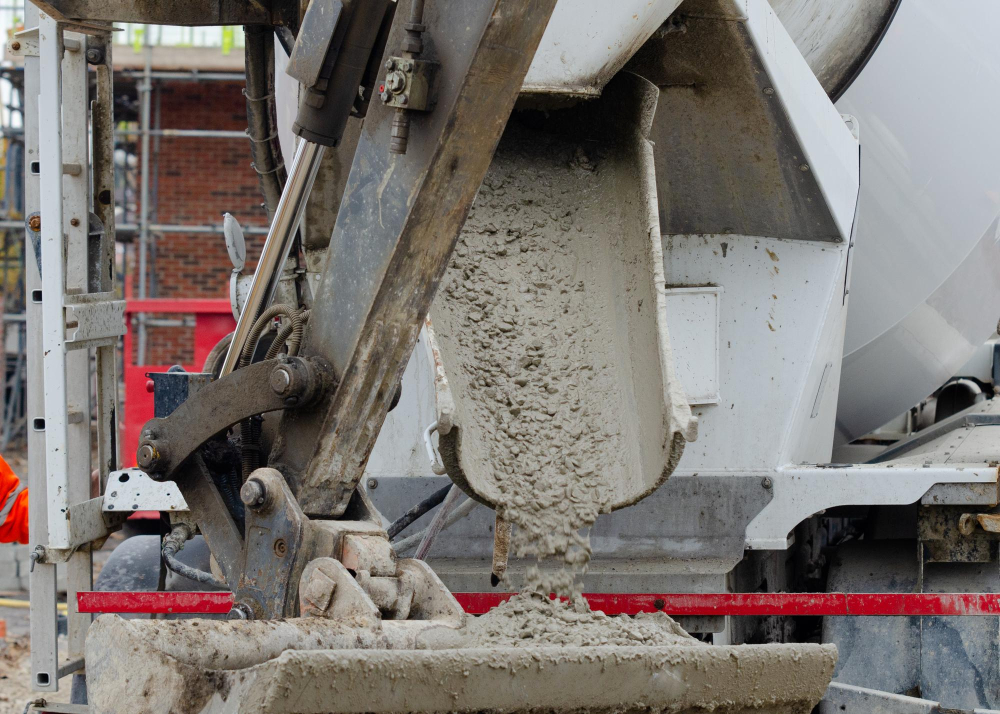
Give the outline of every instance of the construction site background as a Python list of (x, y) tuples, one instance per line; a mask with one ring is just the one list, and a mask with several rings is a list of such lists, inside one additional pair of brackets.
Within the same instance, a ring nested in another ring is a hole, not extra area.
[[(228, 301), (227, 277), (231, 269), (221, 229), (224, 211), (232, 213), (242, 224), (247, 237), (249, 268), (255, 261), (268, 226), (246, 135), (242, 27), (207, 28), (151, 27), (125, 24), (115, 35), (116, 203), (118, 291), (126, 298), (207, 299)], [(25, 298), (26, 236), (24, 223), (23, 73), (20, 65), (6, 52), (0, 61), (0, 294), (3, 305), (4, 386), (0, 403), (0, 451), (20, 475), (27, 472), (25, 394)], [(15, 602), (27, 600), (29, 557), (27, 545), (1, 544), (0, 549), (0, 604), (0, 636), (0, 714), (22, 710), (28, 691), (28, 610)], [(195, 315), (135, 312), (128, 327), (135, 336), (144, 331), (144, 340), (133, 339), (128, 362), (137, 365), (191, 364)], [(23, 3), (0, 5), (0, 29), (6, 42), (23, 29)], [(127, 419), (128, 401), (123, 378), (123, 356), (119, 345), (119, 396)], [(139, 279), (139, 254), (144, 241), (147, 255), (146, 280)], [(148, 126), (149, 156), (143, 161), (143, 128)], [(144, 180), (149, 198), (145, 211), (141, 201)], [(109, 550), (122, 539), (118, 533), (105, 546)], [(94, 555), (97, 569), (107, 553)], [(146, 526), (139, 521), (132, 528), (140, 531)], [(148, 86), (149, 102), (141, 101)]]

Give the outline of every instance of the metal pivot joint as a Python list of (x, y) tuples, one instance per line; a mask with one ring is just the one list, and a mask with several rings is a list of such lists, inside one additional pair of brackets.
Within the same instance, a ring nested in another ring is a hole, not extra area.
[(331, 389), (333, 382), (329, 365), (321, 358), (282, 357), (249, 365), (228, 376), (210, 383), (190, 396), (167, 417), (151, 419), (143, 428), (136, 456), (137, 464), (154, 480), (165, 480), (200, 447), (219, 433), (245, 419), (269, 412), (310, 405)]

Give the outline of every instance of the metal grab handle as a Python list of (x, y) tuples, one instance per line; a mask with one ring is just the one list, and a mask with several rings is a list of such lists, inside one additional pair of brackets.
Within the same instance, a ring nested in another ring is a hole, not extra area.
[(424, 434), (424, 444), (428, 458), (431, 463), (431, 469), (434, 474), (439, 475), (445, 475), (447, 472), (439, 453), (433, 443), (432, 438), (432, 433), (437, 432), (438, 422), (434, 422), (425, 429)]

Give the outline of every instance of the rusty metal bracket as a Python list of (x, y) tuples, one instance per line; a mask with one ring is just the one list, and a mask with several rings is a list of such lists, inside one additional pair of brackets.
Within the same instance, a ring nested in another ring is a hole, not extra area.
[(295, 615), (298, 578), (294, 572), (301, 569), (298, 556), (302, 546), (307, 521), (281, 474), (276, 469), (263, 468), (255, 470), (240, 493), (247, 508), (242, 575), (235, 592), (236, 612), (249, 615), (254, 619), (270, 619)]
[(976, 531), (977, 524), (984, 532), (991, 534), (1000, 534), (1000, 514), (992, 513), (965, 513), (960, 516), (958, 526), (959, 530), (964, 536), (972, 536)]
[(324, 360), (284, 357), (249, 365), (207, 385), (191, 396), (167, 417), (150, 419), (143, 428), (136, 457), (138, 465), (155, 480), (166, 480), (200, 446), (217, 434), (246, 418), (273, 411), (306, 406), (322, 396), (332, 385), (331, 371)]

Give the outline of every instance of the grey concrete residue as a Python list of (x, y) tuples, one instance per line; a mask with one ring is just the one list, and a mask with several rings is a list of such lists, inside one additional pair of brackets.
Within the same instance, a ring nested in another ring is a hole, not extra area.
[(627, 617), (610, 617), (601, 612), (591, 611), (581, 596), (569, 601), (555, 600), (533, 593), (523, 593), (496, 607), (485, 615), (469, 620), (467, 627), (471, 646), (486, 647), (558, 646), (575, 647), (619, 646), (676, 646), (699, 647), (704, 645), (686, 633), (667, 615), (660, 613)]

